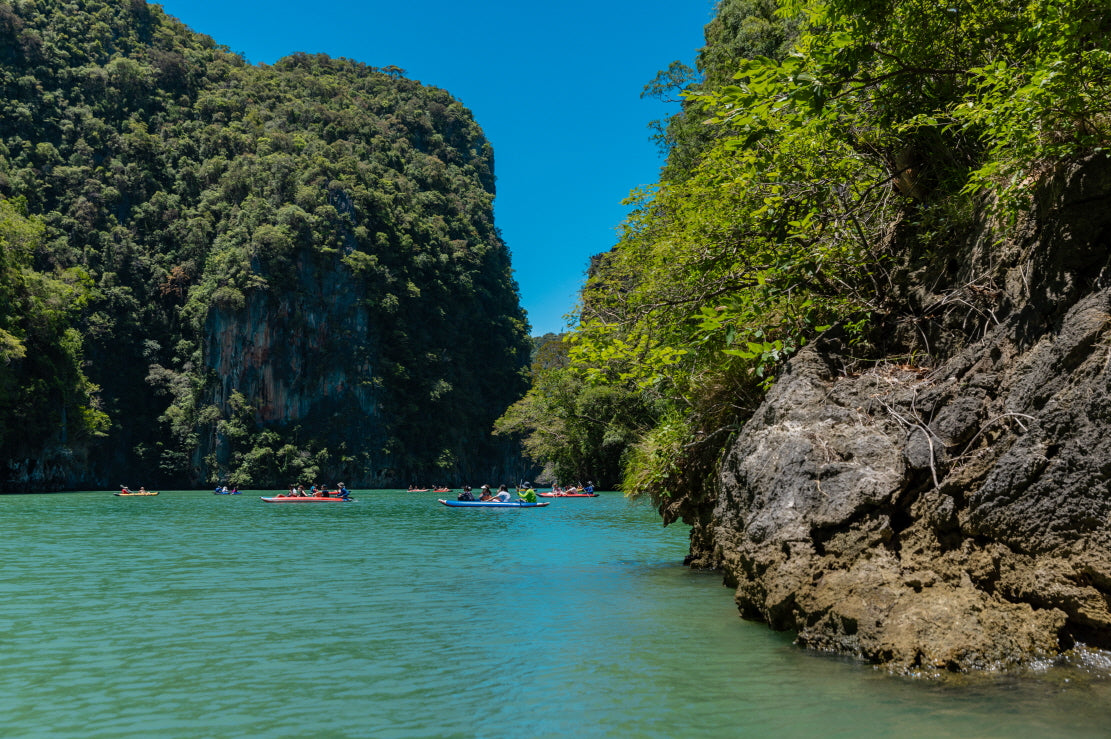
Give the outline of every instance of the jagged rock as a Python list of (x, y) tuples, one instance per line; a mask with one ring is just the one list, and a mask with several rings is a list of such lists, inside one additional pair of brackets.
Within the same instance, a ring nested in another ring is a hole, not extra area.
[(848, 654), (907, 672), (1001, 668), (1047, 657), (1080, 642), (1111, 649), (1111, 292), (1099, 279), (1108, 263), (1107, 233), (1111, 232), (1111, 166), (1095, 159), (1058, 174), (1041, 190), (1035, 211), (1014, 238), (990, 248), (993, 239), (977, 238), (957, 283), (991, 282), (1004, 288), (983, 292), (977, 327), (935, 325), (920, 332), (953, 349), (922, 368), (883, 362), (853, 375), (832, 369), (851, 365), (837, 340), (820, 341), (796, 355), (724, 457), (713, 508), (693, 522), (691, 564), (721, 568), (742, 614), (797, 633), (800, 645)]

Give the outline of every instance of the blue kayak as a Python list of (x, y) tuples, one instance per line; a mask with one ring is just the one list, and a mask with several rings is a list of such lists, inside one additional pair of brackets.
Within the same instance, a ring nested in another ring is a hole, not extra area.
[(526, 508), (543, 507), (551, 504), (548, 502), (537, 502), (511, 501), (507, 502), (493, 501), (463, 501), (439, 499), (439, 502), (450, 507), (467, 507), (490, 508)]

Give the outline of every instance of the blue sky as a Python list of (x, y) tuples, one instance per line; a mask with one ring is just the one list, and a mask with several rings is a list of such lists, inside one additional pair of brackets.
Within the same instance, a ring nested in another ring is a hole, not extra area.
[(568, 0), (555, 3), (532, 3), (522, 0), (423, 1), (341, 0), (312, 3), (288, 0), (165, 0), (164, 11), (256, 63), (270, 63), (297, 50), (350, 58), (375, 66), (399, 65), (409, 78), (447, 90), (472, 111), (494, 147), (497, 184), (495, 219), (512, 254), (515, 275), (534, 335), (565, 330), (563, 316), (572, 310), (591, 255), (610, 249), (628, 210), (620, 203), (634, 187), (655, 182), (662, 163), (647, 124), (674, 111), (676, 106), (638, 97), (645, 84), (677, 58), (691, 66), (716, 3), (712, 0)]

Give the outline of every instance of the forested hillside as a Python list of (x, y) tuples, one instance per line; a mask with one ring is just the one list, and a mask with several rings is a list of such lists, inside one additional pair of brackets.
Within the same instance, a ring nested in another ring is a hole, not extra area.
[(27, 0), (0, 4), (0, 278), (0, 458), (6, 490), (134, 483), (198, 485), (220, 480), (262, 488), (315, 479), (370, 485), (502, 471), (513, 450), (489, 436), (492, 420), (523, 392), (530, 345), (506, 249), (492, 221), (493, 153), (470, 113), (447, 93), (405, 78), (402, 70), (296, 53), (271, 66), (253, 65), (141, 0)]
[[(606, 476), (632, 494), (649, 494), (660, 503), (680, 492), (697, 492), (713, 472), (730, 437), (756, 408), (787, 358), (825, 331), (847, 340), (863, 363), (912, 352), (918, 362), (930, 362), (950, 351), (918, 327), (930, 306), (916, 305), (913, 293), (954, 279), (961, 267), (951, 248), (990, 217), (1009, 225), (1031, 204), (1031, 182), (1061, 163), (1102, 152), (1110, 130), (1104, 95), (1111, 89), (1111, 20), (1106, 10), (1081, 0), (938, 4), (899, 0), (868, 1), (721, 0), (694, 71), (676, 61), (645, 89), (647, 94), (683, 97), (683, 111), (657, 127), (668, 158), (659, 183), (631, 195), (635, 208), (616, 247), (595, 259), (581, 299), (578, 329), (567, 337), (569, 363), (538, 369), (531, 394), (501, 420), (501, 428), (532, 432), (528, 446), (536, 457), (570, 473), (584, 462), (566, 456), (587, 435), (600, 434), (612, 442)], [(992, 288), (973, 282), (955, 299), (974, 303)]]
[(695, 71), (674, 63), (647, 87), (650, 94), (683, 95), (684, 110), (657, 130), (669, 157), (658, 184), (633, 194), (634, 210), (616, 247), (596, 259), (581, 297), (579, 324), (563, 343), (567, 361), (534, 369), (534, 387), (499, 422), (500, 429), (526, 432), (529, 452), (564, 475), (589, 462), (603, 439), (607, 474), (630, 494), (651, 497), (666, 520), (691, 523), (691, 563), (721, 568), (743, 614), (798, 633), (801, 643), (891, 664), (908, 672), (994, 668), (1045, 657), (1080, 642), (1111, 647), (1111, 569), (1108, 380), (1111, 169), (1106, 154), (1111, 132), (1111, 11), (1092, 0), (1029, 0), (937, 3), (912, 0), (721, 0)]

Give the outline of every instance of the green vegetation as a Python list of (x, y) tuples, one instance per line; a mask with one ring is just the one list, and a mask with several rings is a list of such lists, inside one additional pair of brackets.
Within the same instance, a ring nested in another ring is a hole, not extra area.
[[(1032, 181), (1061, 162), (1099, 154), (1107, 146), (1111, 84), (1111, 15), (1094, 2), (1082, 0), (935, 3), (916, 0), (786, 0), (777, 8), (763, 0), (724, 0), (708, 30), (697, 76), (673, 64), (648, 87), (648, 94), (666, 94), (677, 85), (684, 87), (684, 110), (659, 127), (669, 158), (660, 182), (631, 196), (636, 208), (615, 248), (596, 259), (581, 298), (579, 326), (566, 339), (566, 362), (535, 370), (532, 391), (503, 417), (500, 427), (526, 435), (526, 447), (537, 460), (568, 470), (594, 464), (600, 438), (609, 441), (605, 458), (619, 461), (621, 483), (630, 495), (648, 495), (663, 508), (676, 495), (701, 501), (729, 439), (751, 414), (787, 358), (826, 330), (866, 353), (898, 296), (901, 279), (939, 243), (963, 231), (979, 210), (1012, 222), (1025, 205)], [(605, 398), (605, 412), (584, 412), (597, 398)]]
[(40, 245), (44, 226), (11, 203), (0, 201), (0, 416), (6, 420), (0, 426), (0, 448), (28, 451), (41, 449), (53, 439), (60, 443), (79, 443), (103, 435), (108, 418), (94, 406), (94, 387), (82, 371), (82, 337), (74, 324), (89, 293), (89, 276), (77, 268), (46, 273), (32, 269), (33, 252)]
[[(4, 270), (0, 311), (0, 459), (29, 459), (48, 444), (83, 443), (99, 460), (90, 477), (115, 480), (141, 475), (146, 484), (199, 484), (220, 479), (259, 487), (338, 479), (368, 484), (456, 474), (503, 459), (506, 444), (489, 439), (493, 419), (525, 390), (529, 343), (506, 248), (492, 222), (492, 149), (466, 109), (445, 92), (404, 78), (398, 68), (381, 69), (321, 55), (294, 54), (271, 66), (254, 66), (139, 0), (24, 0), (0, 5), (0, 196), (23, 205), (3, 205)], [(13, 432), (21, 423), (31, 423), (36, 435)]]

